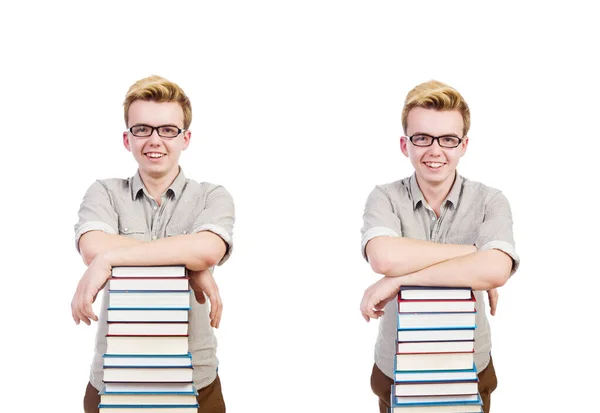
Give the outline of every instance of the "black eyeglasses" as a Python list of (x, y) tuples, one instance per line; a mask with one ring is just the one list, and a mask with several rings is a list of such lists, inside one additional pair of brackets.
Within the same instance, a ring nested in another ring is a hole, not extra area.
[(435, 140), (437, 140), (440, 147), (449, 148), (454, 148), (459, 146), (463, 139), (452, 135), (445, 135), (437, 137), (432, 136), (427, 134), (416, 134), (407, 138), (416, 146), (421, 147), (427, 147), (432, 145)]
[(181, 129), (173, 125), (165, 125), (154, 127), (147, 125), (142, 124), (132, 126), (129, 130), (134, 136), (139, 137), (150, 137), (155, 129), (159, 136), (165, 138), (175, 138), (182, 132), (186, 129)]

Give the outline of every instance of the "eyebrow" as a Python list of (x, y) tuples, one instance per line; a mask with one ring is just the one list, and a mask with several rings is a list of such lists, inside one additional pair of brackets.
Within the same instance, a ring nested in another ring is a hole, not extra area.
[[(424, 135), (432, 137), (434, 137), (435, 136), (428, 133), (416, 131), (412, 136), (419, 135)], [(443, 134), (438, 136), (441, 137), (448, 137), (450, 136), (459, 138), (459, 136), (453, 133), (447, 133), (449, 134)]]

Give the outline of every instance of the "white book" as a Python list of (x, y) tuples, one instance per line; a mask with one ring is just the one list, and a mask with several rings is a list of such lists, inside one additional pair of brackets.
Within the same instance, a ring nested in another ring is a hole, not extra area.
[(171, 309), (163, 310), (159, 310), (145, 309), (141, 310), (129, 309), (118, 310), (109, 308), (108, 311), (107, 321), (109, 322), (189, 322), (189, 313), (190, 307), (186, 309), (176, 310)]
[(478, 380), (477, 371), (474, 364), (472, 370), (459, 370), (437, 371), (421, 371), (423, 372), (408, 371), (402, 372), (396, 371), (394, 377), (395, 382), (421, 382), (444, 381), (461, 381)]
[(113, 367), (117, 366), (122, 367), (138, 367), (142, 366), (149, 367), (158, 367), (162, 366), (179, 367), (192, 367), (192, 358), (190, 353), (186, 355), (162, 356), (163, 355), (155, 356), (141, 356), (137, 355), (127, 356), (107, 354), (103, 355), (103, 367)]
[(193, 393), (194, 391), (193, 382), (187, 383), (104, 383), (104, 393), (155, 393), (159, 392), (164, 393)]
[(145, 406), (150, 405), (192, 405), (197, 403), (197, 393), (193, 394), (114, 394), (100, 392), (100, 403), (106, 405), (141, 405)]
[(188, 335), (188, 323), (133, 323), (129, 322), (125, 323), (108, 322), (108, 330), (107, 334), (112, 335)]
[(449, 382), (417, 383), (395, 383), (394, 387), (396, 396), (421, 396), (444, 395), (454, 395), (477, 394), (478, 390), (478, 381), (462, 381), (460, 382)]
[(446, 405), (416, 406), (396, 406), (391, 408), (391, 413), (478, 413), (482, 412), (481, 406), (477, 404), (459, 404), (455, 405)]
[(106, 336), (107, 346), (106, 354), (112, 354), (130, 355), (173, 355), (177, 354), (184, 355), (189, 352), (188, 343), (188, 336)]
[(187, 271), (184, 265), (178, 266), (116, 266), (112, 268), (112, 277), (125, 277), (129, 278), (133, 277), (150, 278), (156, 277), (160, 278), (179, 277), (183, 277), (187, 276)]
[(472, 367), (474, 359), (474, 353), (427, 353), (425, 354), (396, 354), (396, 371), (413, 371), (436, 370), (465, 370)]
[(151, 406), (137, 407), (134, 406), (130, 407), (114, 407), (110, 405), (99, 404), (99, 413), (198, 413), (198, 404), (187, 406), (189, 405), (183, 405), (176, 408), (171, 407), (167, 406), (163, 407), (149, 407)]
[(474, 340), (469, 341), (441, 341), (419, 342), (397, 342), (397, 353), (437, 353), (460, 352), (472, 352), (474, 349)]
[(190, 291), (178, 292), (135, 292), (109, 291), (109, 309), (136, 308), (152, 308), (156, 309), (175, 308), (186, 308), (190, 306)]
[(475, 328), (475, 324), (476, 312), (463, 312), (461, 313), (398, 313), (398, 329), (432, 328)]
[(189, 278), (185, 277), (181, 278), (109, 278), (109, 290), (116, 291), (114, 290), (139, 291), (189, 291)]
[(103, 382), (138, 382), (142, 381), (147, 382), (188, 382), (193, 379), (192, 375), (193, 369), (190, 367), (162, 367), (158, 368), (148, 367), (109, 367), (103, 369)]
[(471, 312), (475, 311), (476, 300), (474, 294), (467, 300), (414, 300), (398, 299), (398, 312)]
[(470, 288), (452, 287), (433, 287), (411, 286), (402, 286), (399, 294), (401, 299), (430, 300), (441, 300), (445, 299), (450, 300), (466, 300), (471, 298), (472, 291)]
[(417, 330), (399, 330), (397, 336), (397, 341), (441, 341), (464, 340), (474, 340), (474, 328), (468, 329), (439, 329), (427, 330), (423, 329)]
[[(458, 404), (463, 403), (480, 407), (481, 399), (479, 394), (472, 394), (470, 395), (450, 395), (416, 396), (394, 396), (396, 404), (403, 404), (407, 405), (416, 404), (449, 403), (454, 403)], [(463, 410), (459, 410), (459, 412), (463, 412)], [(460, 406), (465, 408), (466, 406)]]

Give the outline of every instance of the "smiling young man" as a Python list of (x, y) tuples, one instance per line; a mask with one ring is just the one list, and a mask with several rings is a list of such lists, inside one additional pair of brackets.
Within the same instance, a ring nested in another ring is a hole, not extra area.
[[(114, 266), (133, 265), (143, 266), (162, 265), (184, 265), (189, 269), (190, 285), (194, 291), (196, 300), (192, 300), (189, 318), (189, 348), (192, 355), (193, 380), (198, 393), (199, 412), (226, 412), (217, 371), (216, 340), (212, 329), (219, 326), (222, 309), (221, 299), (212, 272), (213, 266), (223, 264), (231, 254), (234, 219), (234, 205), (230, 194), (221, 186), (187, 179), (179, 165), (180, 154), (190, 144), (192, 112), (189, 99), (178, 85), (158, 76), (151, 76), (134, 83), (127, 93), (124, 105), (124, 116), (127, 129), (123, 134), (123, 144), (132, 154), (138, 165), (137, 173), (132, 178), (97, 180), (87, 190), (79, 211), (79, 220), (75, 227), (76, 246), (88, 268), (79, 282), (71, 304), (73, 318), (76, 323), (98, 321), (95, 351), (84, 401), (84, 412), (98, 412), (99, 397), (98, 392), (102, 387), (103, 371), (102, 356), (106, 352), (107, 314), (108, 294), (104, 293), (99, 319), (93, 312), (92, 305), (98, 292), (104, 288)], [(210, 302), (209, 312), (206, 296)]]
[(468, 105), (456, 90), (438, 81), (430, 81), (419, 85), (408, 93), (402, 113), (402, 122), (405, 135), (400, 138), (401, 152), (409, 158), (415, 170), (411, 176), (389, 184), (376, 186), (369, 196), (364, 211), (361, 244), (363, 255), (376, 273), (384, 276), (366, 290), (361, 303), (361, 312), (366, 321), (381, 318), (374, 356), (375, 360), (371, 377), (371, 388), (378, 397), (380, 412), (385, 413), (390, 406), (390, 395), (393, 379), (396, 332), (397, 294), (402, 285), (470, 287), (475, 290), (476, 304), (475, 358), (484, 412), (489, 413), (491, 394), (496, 387), (497, 381), (491, 357), (491, 337), (489, 324), (485, 314), (483, 292), (487, 290), (492, 315), (494, 315), (498, 296), (496, 289), (504, 284), (520, 265), (513, 238), (511, 210), (507, 199), (501, 191), (467, 179), (458, 174), (456, 169), (460, 159), (466, 152), (469, 140), (470, 114)]

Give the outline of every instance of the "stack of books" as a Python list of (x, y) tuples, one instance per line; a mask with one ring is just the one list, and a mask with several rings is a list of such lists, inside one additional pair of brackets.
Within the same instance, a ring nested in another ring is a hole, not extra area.
[(104, 386), (100, 393), (100, 413), (123, 413), (127, 412), (164, 413), (175, 411), (179, 413), (197, 412), (198, 406), (196, 400), (197, 392), (193, 384), (193, 368), (188, 346), (188, 318), (190, 307), (190, 291), (186, 268), (182, 266), (166, 266), (138, 267), (113, 267), (111, 277), (108, 281), (108, 315), (107, 350), (103, 357)]
[(474, 338), (476, 309), (474, 292), (469, 288), (431, 287), (404, 286), (398, 294), (397, 332), (394, 380), (391, 391), (391, 412), (396, 413), (459, 413), (474, 413), (482, 411), (478, 385), (477, 371), (474, 362)]

